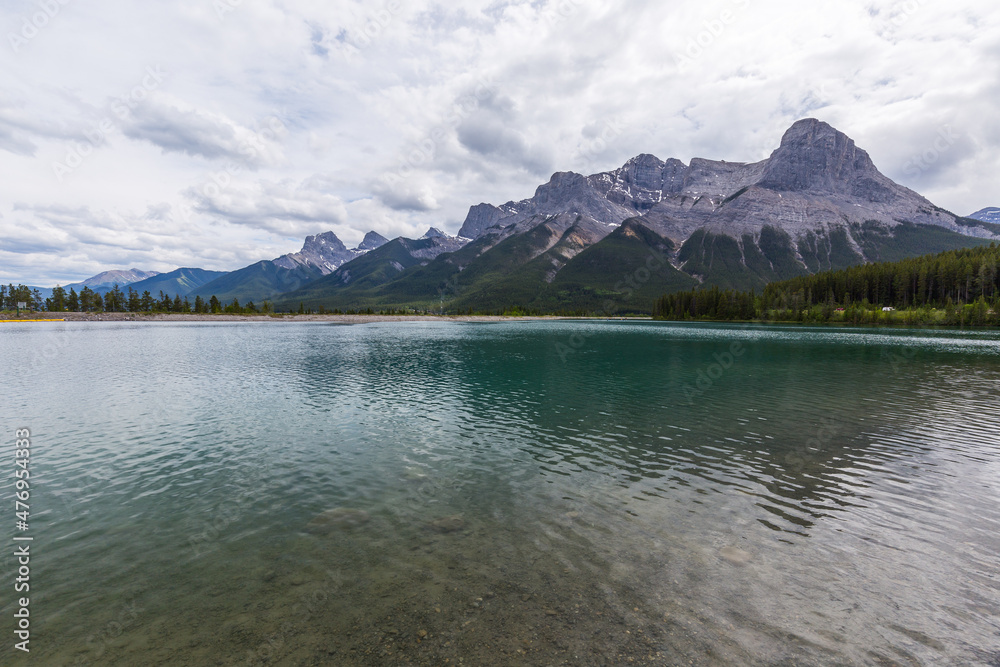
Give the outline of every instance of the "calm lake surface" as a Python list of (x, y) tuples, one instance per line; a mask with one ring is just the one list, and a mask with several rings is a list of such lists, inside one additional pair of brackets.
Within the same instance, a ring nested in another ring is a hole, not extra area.
[(629, 665), (1000, 665), (1000, 333), (725, 326), (611, 322), (425, 323), (355, 325), (184, 323), (5, 324), (0, 333), (5, 378), (0, 404), (9, 453), (18, 427), (32, 429), (31, 661), (13, 647), (13, 456), (5, 456), (0, 486), (8, 510), (0, 526), (3, 541), (0, 663), (50, 665)]

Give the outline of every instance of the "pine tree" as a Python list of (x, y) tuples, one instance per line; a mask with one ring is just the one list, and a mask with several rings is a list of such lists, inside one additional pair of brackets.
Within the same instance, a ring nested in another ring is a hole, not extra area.
[(105, 310), (112, 312), (120, 312), (125, 310), (126, 303), (125, 296), (117, 282), (110, 291), (105, 294), (104, 299), (104, 304)]
[(95, 307), (94, 298), (95, 294), (89, 286), (84, 286), (79, 294), (80, 306), (81, 312), (89, 312), (93, 311)]
[(139, 312), (142, 306), (140, 297), (136, 291), (130, 286), (128, 287), (127, 306), (128, 312)]
[(46, 309), (51, 312), (63, 312), (66, 308), (66, 296), (65, 289), (58, 285), (53, 290), (51, 298), (45, 300)]
[(71, 288), (68, 296), (66, 302), (66, 308), (71, 312), (81, 312), (79, 297), (74, 288)]
[[(906, 315), (910, 323), (936, 321), (930, 308), (945, 309), (947, 322), (978, 321), (981, 307), (971, 308), (981, 297), (988, 301), (1000, 295), (1000, 251), (995, 243), (989, 246), (956, 250), (930, 256), (911, 258), (897, 262), (856, 266), (840, 271), (823, 273), (770, 284), (757, 301), (758, 318), (769, 315), (779, 319), (821, 318), (830, 300), (845, 307), (844, 320), (857, 323), (873, 321), (873, 312), (880, 313), (883, 306), (914, 309), (921, 309), (922, 315)], [(664, 296), (655, 304), (657, 317), (676, 319), (705, 317), (732, 318), (732, 307), (721, 301), (713, 290), (701, 289), (695, 291)], [(739, 303), (743, 299), (727, 295), (728, 304)]]

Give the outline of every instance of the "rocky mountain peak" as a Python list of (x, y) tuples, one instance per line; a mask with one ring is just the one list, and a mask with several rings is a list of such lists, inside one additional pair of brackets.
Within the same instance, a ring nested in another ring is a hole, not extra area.
[(613, 220), (615, 225), (630, 215), (630, 211), (607, 197), (605, 192), (595, 187), (592, 179), (573, 172), (556, 172), (548, 183), (538, 187), (533, 198), (520, 203), (518, 215), (522, 219), (538, 214), (553, 215), (566, 212), (585, 215), (598, 220)]
[(458, 234), (459, 237), (471, 239), (478, 238), (485, 230), (494, 225), (502, 218), (509, 214), (500, 208), (487, 203), (481, 203), (471, 207), (465, 220)]
[(459, 235), (467, 239), (479, 238), (487, 229), (527, 224), (534, 216), (568, 213), (585, 215), (613, 228), (629, 217), (640, 216), (658, 233), (681, 243), (702, 226), (738, 238), (745, 233), (759, 233), (764, 226), (779, 228), (797, 239), (807, 233), (876, 221), (891, 229), (902, 222), (939, 226), (966, 235), (994, 234), (988, 228), (957, 224), (953, 216), (902, 185), (897, 184), (879, 172), (867, 152), (857, 147), (852, 139), (825, 122), (811, 118), (798, 121), (785, 132), (778, 148), (766, 159), (753, 163), (693, 158), (688, 165), (674, 158), (664, 161), (649, 153), (639, 154), (617, 169), (586, 176), (571, 172), (557, 172), (528, 199), (497, 206), (482, 204), (472, 207)]
[(627, 188), (631, 186), (650, 193), (675, 192), (679, 190), (687, 166), (679, 160), (672, 158), (664, 162), (654, 155), (648, 154), (641, 154), (629, 160), (620, 168), (610, 173), (616, 181)]
[[(866, 151), (858, 148), (853, 140), (827, 123), (814, 119), (805, 119), (796, 122), (784, 134), (779, 148), (773, 152), (766, 165), (760, 186), (779, 191), (808, 191), (849, 194), (853, 196), (864, 196), (866, 188), (864, 182), (881, 176)], [(879, 195), (885, 193), (871, 192), (870, 194)]]
[[(653, 154), (643, 153), (629, 159), (618, 171), (624, 174), (629, 174), (639, 178), (632, 179), (638, 183), (644, 180), (639, 174), (657, 174), (662, 171), (666, 163)], [(650, 181), (647, 186), (653, 185), (655, 181)]]
[(340, 239), (336, 236), (334, 232), (330, 231), (313, 236), (307, 236), (304, 243), (301, 253), (313, 253), (317, 254), (345, 252), (347, 249)]
[(806, 118), (793, 123), (784, 134), (779, 147), (804, 144), (809, 145), (815, 144), (824, 140), (853, 142), (844, 134), (827, 123), (814, 118)]
[(274, 264), (282, 268), (293, 269), (299, 266), (311, 266), (319, 269), (323, 275), (330, 273), (347, 261), (353, 259), (354, 255), (333, 232), (330, 231), (313, 236), (307, 236), (300, 252), (288, 254), (273, 260)]
[(443, 232), (435, 227), (431, 227), (421, 238), (425, 239), (434, 238), (446, 238), (449, 236)]
[(543, 204), (554, 199), (563, 199), (562, 194), (568, 191), (587, 189), (587, 179), (583, 175), (573, 172), (556, 172), (550, 179), (548, 183), (542, 185), (537, 188), (534, 199), (536, 203)]
[(116, 270), (104, 271), (81, 282), (64, 285), (65, 290), (74, 289), (78, 291), (84, 287), (88, 287), (100, 293), (104, 293), (117, 284), (122, 288), (133, 283), (160, 275), (157, 271), (145, 271), (133, 268), (126, 270), (120, 269)]
[(98, 286), (117, 282), (121, 286), (126, 285), (159, 275), (159, 272), (151, 271), (145, 271), (134, 268), (127, 270), (115, 270), (105, 271), (83, 281), (79, 284), (86, 286)]
[(376, 249), (389, 241), (386, 238), (374, 231), (370, 231), (365, 236), (363, 240), (356, 249), (365, 252)]

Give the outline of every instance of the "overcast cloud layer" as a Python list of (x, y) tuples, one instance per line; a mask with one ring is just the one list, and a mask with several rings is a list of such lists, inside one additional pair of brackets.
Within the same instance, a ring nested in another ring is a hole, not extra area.
[(432, 225), (456, 234), (470, 204), (526, 198), (555, 171), (590, 173), (615, 168), (636, 154), (756, 161), (770, 154), (791, 122), (816, 116), (852, 136), (888, 176), (960, 215), (1000, 203), (1000, 15), (987, 0), (794, 2), (790, 0), (620, 0), (389, 2), (278, 0), (182, 0), (160, 1), (0, 0), (0, 281), (52, 286), (116, 267), (167, 271), (183, 265), (225, 271), (299, 249), (305, 235), (331, 230), (352, 246), (371, 228), (387, 237), (418, 236)]

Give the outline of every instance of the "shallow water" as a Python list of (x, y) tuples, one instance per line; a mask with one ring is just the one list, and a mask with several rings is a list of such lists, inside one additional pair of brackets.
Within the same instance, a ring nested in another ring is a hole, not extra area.
[[(359, 325), (164, 323), (6, 325), (0, 332), (0, 353), (13, 360), (0, 404), (9, 441), (19, 426), (32, 429), (32, 665), (315, 664), (833, 665), (1000, 665), (1000, 333), (591, 322), (465, 324), (434, 322)], [(3, 596), (1, 636), (13, 637), (12, 600)], [(27, 664), (8, 638), (0, 646), (2, 664)], [(12, 548), (5, 547), (2, 577), (13, 580)], [(0, 475), (2, 495), (12, 495), (13, 467)], [(12, 545), (14, 516), (0, 523), (4, 544)]]

